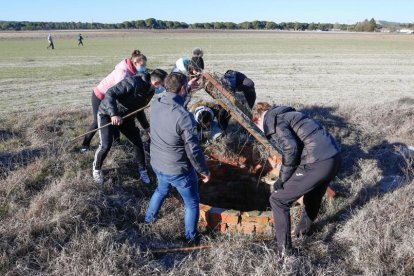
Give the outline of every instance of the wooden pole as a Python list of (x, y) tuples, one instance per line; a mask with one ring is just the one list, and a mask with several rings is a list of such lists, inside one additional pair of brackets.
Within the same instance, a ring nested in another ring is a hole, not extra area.
[[(112, 125), (112, 123), (107, 123), (109, 124), (105, 124), (105, 125), (93, 130), (87, 132), (74, 138), (69, 141), (72, 142), (86, 135), (94, 132), (106, 127), (110, 125)], [(145, 109), (149, 107), (151, 105), (147, 105), (143, 107), (124, 116), (122, 119), (125, 119)]]
[(228, 91), (213, 77), (208, 73), (203, 73), (203, 77), (207, 80), (204, 87), (205, 91), (213, 97), (220, 106), (230, 113), (233, 118), (242, 126), (258, 141), (270, 152), (270, 155), (275, 157), (280, 160), (283, 160), (279, 153), (267, 139), (264, 135), (262, 131), (253, 123), (249, 117), (251, 112), (245, 107)]

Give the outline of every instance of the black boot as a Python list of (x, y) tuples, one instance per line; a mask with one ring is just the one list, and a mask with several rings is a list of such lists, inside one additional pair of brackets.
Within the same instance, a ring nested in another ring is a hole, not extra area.
[(299, 237), (299, 236), (309, 234), (311, 229), (312, 223), (312, 221), (308, 216), (306, 212), (304, 210), (301, 218), (293, 233), (294, 236)]

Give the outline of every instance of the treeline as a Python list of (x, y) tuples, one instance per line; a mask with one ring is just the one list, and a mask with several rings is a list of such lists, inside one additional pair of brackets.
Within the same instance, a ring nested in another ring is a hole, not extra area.
[(200, 23), (188, 24), (184, 22), (158, 20), (153, 18), (149, 18), (145, 20), (127, 21), (121, 23), (111, 24), (95, 23), (73, 22), (30, 22), (24, 21), (20, 22), (6, 21), (0, 21), (0, 30), (8, 31), (11, 30), (17, 31), (36, 30), (65, 30), (88, 29), (212, 29), (235, 30), (240, 29), (244, 30), (248, 29), (257, 30), (292, 30), (303, 31), (307, 30), (314, 31), (318, 30), (323, 31), (333, 30), (370, 32), (377, 31), (381, 26), (377, 25), (375, 19), (367, 20), (350, 25), (344, 24), (318, 23), (285, 22), (277, 23), (270, 21), (255, 21), (238, 23), (228, 22), (222, 22)]

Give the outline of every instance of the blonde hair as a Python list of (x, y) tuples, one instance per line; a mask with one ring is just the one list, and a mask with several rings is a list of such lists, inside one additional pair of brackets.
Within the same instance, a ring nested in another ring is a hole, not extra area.
[(268, 111), (271, 107), (271, 105), (269, 103), (265, 102), (259, 102), (253, 107), (252, 112), (252, 117), (253, 119), (257, 119), (261, 117), (264, 112)]

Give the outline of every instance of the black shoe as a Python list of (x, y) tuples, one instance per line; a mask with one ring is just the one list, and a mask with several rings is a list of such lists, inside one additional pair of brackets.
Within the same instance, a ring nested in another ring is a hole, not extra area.
[(200, 237), (198, 234), (196, 237), (190, 240), (186, 240), (186, 244), (188, 247), (192, 247), (199, 246), (200, 244)]
[(304, 212), (298, 224), (293, 232), (293, 234), (295, 237), (299, 237), (301, 236), (310, 234), (311, 231), (312, 221), (305, 212)]

